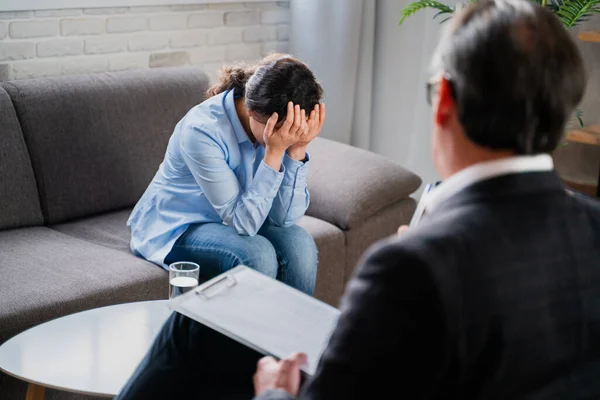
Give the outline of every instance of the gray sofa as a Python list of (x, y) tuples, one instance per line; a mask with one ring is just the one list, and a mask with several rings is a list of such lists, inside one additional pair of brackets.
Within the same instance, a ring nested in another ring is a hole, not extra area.
[[(167, 276), (163, 269), (134, 256), (129, 252), (129, 231), (125, 224), (130, 211), (154, 175), (163, 157), (167, 142), (176, 123), (190, 108), (203, 100), (208, 81), (203, 71), (189, 68), (106, 74), (99, 74), (6, 82), (0, 86), (0, 344), (21, 331), (51, 319), (90, 308), (125, 302), (165, 298), (167, 294)], [(394, 232), (400, 224), (408, 222), (416, 204), (410, 196), (422, 183), (416, 175), (377, 155), (324, 139), (317, 139), (310, 147), (312, 162), (309, 181), (312, 203), (301, 223), (314, 237), (320, 252), (316, 297), (333, 304), (337, 302), (360, 254), (373, 242)], [(0, 398), (22, 398), (24, 386), (5, 376), (0, 376)]]

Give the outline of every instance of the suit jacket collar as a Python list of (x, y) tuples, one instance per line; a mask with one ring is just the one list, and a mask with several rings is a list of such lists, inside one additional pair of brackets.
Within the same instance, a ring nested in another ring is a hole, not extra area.
[(458, 193), (447, 199), (429, 214), (434, 215), (462, 205), (470, 203), (501, 199), (511, 201), (511, 198), (545, 193), (550, 194), (566, 194), (565, 188), (555, 170), (542, 172), (529, 172), (510, 174), (484, 180), (467, 187)]
[(527, 172), (551, 171), (553, 168), (553, 162), (551, 157), (547, 154), (538, 154), (536, 155), (519, 155), (511, 157), (474, 164), (456, 173), (448, 178), (437, 187), (429, 194), (426, 200), (426, 207), (429, 212), (433, 212), (438, 205), (464, 189), (478, 182), (503, 175)]

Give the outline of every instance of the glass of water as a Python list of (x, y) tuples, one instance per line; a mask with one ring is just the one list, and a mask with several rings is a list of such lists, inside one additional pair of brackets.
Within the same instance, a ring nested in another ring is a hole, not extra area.
[(169, 265), (169, 298), (172, 299), (180, 295), (188, 292), (198, 286), (200, 268), (198, 264), (191, 262), (177, 262)]

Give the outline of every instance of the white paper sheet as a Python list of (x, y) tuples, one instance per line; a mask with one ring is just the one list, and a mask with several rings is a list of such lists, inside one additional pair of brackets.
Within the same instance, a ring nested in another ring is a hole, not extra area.
[(304, 294), (284, 284), (244, 266), (239, 266), (209, 281), (190, 292), (174, 299), (169, 304), (172, 309), (212, 328), (262, 353), (279, 358), (284, 358), (297, 351), (307, 353), (308, 363), (301, 369), (308, 374), (314, 375), (318, 361), (327, 343), (339, 316), (338, 310), (314, 298)]

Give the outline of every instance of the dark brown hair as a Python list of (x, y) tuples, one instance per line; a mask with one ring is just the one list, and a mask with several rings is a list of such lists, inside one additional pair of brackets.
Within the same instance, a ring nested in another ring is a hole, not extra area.
[(268, 118), (274, 112), (278, 113), (279, 121), (285, 119), (287, 112), (287, 104), (291, 101), (309, 113), (320, 101), (323, 95), (322, 88), (307, 65), (288, 55), (275, 53), (266, 57), (258, 63), (253, 65), (245, 63), (223, 67), (219, 73), (218, 82), (206, 91), (207, 96), (211, 97), (228, 90), (237, 89), (245, 96), (246, 108)]

